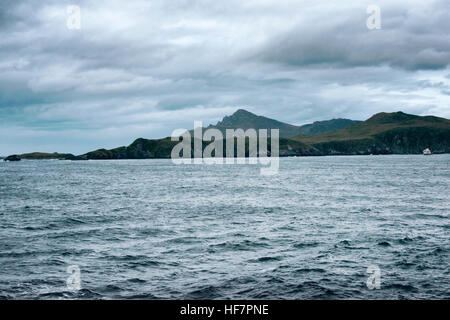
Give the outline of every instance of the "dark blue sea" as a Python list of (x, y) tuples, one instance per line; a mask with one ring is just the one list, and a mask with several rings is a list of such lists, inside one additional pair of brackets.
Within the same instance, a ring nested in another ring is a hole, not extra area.
[[(450, 299), (450, 155), (395, 155), (389, 156), (357, 156), (282, 158), (278, 176), (261, 176), (259, 165), (175, 165), (169, 160), (62, 161), (28, 161), (0, 163), (0, 298), (11, 299), (319, 299)], [(379, 268), (379, 288), (368, 289), (369, 266)], [(67, 272), (71, 265), (79, 269), (79, 289), (68, 286), (67, 279), (74, 275)]]

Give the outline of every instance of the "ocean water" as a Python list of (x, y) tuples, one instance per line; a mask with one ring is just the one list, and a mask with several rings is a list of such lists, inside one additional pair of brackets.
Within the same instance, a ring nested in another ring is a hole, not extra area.
[[(137, 299), (450, 299), (450, 293), (450, 155), (404, 155), (398, 156), (359, 156), (282, 158), (278, 176), (260, 176), (260, 167), (256, 165), (174, 165), (170, 160), (72, 161), (23, 161), (16, 163), (0, 163), (0, 297), (8, 299)], [(80, 269), (80, 290), (70, 290), (67, 284), (69, 265)], [(366, 284), (370, 265), (379, 269), (379, 289), (369, 290)]]

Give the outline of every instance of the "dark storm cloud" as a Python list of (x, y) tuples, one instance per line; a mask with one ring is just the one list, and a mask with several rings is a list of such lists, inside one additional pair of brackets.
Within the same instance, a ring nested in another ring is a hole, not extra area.
[(250, 57), (250, 59), (260, 59), (267, 62), (282, 63), (295, 67), (315, 66), (349, 68), (359, 66), (378, 66), (387, 65), (391, 67), (412, 70), (437, 69), (445, 69), (450, 63), (450, 1), (437, 1), (424, 8), (422, 5), (414, 6), (414, 1), (402, 7), (381, 6), (382, 29), (378, 30), (369, 30), (364, 22), (367, 16), (363, 10), (351, 10), (343, 14), (339, 11), (330, 17), (325, 15), (308, 18), (302, 21), (290, 31), (276, 35), (265, 44), (260, 51)]
[[(368, 30), (366, 26), (366, 7), (373, 2), (340, 1), (334, 4), (327, 1), (275, 0), (239, 0), (217, 1), (202, 0), (100, 1), (76, 0), (15, 1), (3, 0), (0, 4), (0, 135), (9, 137), (0, 141), (0, 154), (37, 150), (48, 151), (84, 152), (97, 147), (112, 147), (130, 143), (135, 137), (160, 137), (169, 135), (175, 127), (191, 128), (194, 120), (203, 120), (205, 124), (214, 123), (241, 107), (260, 114), (297, 124), (336, 117), (363, 119), (378, 111), (401, 111), (450, 117), (449, 98), (450, 7), (447, 1), (376, 1), (381, 8), (382, 30)], [(80, 30), (69, 30), (66, 26), (68, 5), (80, 5), (82, 17)]]

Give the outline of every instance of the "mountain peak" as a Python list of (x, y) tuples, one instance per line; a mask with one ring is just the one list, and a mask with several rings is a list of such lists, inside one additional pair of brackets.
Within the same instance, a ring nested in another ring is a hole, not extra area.
[(238, 110), (233, 113), (233, 114), (229, 116), (225, 116), (222, 120), (217, 123), (217, 126), (229, 126), (240, 125), (249, 121), (253, 121), (258, 118), (258, 116), (246, 110), (242, 109), (238, 109)]
[(319, 121), (312, 124), (297, 126), (282, 122), (262, 116), (257, 115), (244, 109), (239, 109), (229, 116), (226, 116), (214, 126), (212, 125), (209, 127), (214, 127), (223, 131), (228, 128), (236, 129), (239, 128), (246, 130), (252, 128), (257, 130), (260, 129), (279, 129), (280, 137), (287, 138), (295, 136), (299, 134), (312, 134), (329, 131), (332, 131), (340, 129), (357, 122), (349, 119), (336, 119), (325, 121)]
[(226, 119), (224, 118), (238, 119), (242, 119), (244, 120), (252, 118), (258, 118), (259, 116), (244, 109), (238, 109), (238, 110), (234, 112), (231, 116), (227, 116), (223, 118)]
[(419, 116), (414, 115), (405, 113), (401, 111), (397, 111), (399, 112), (386, 113), (386, 112), (377, 113), (367, 120), (367, 122), (374, 123), (395, 123), (413, 120), (420, 118)]
[(233, 113), (232, 116), (250, 115), (256, 116), (256, 115), (244, 109), (239, 109)]

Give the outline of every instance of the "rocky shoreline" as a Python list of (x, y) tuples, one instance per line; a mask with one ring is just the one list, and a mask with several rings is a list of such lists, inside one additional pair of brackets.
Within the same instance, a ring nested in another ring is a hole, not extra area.
[[(432, 116), (420, 116), (412, 115), (401, 112), (381, 113), (375, 115), (363, 122), (349, 122), (348, 126), (337, 130), (324, 129), (322, 132), (314, 134), (300, 134), (293, 137), (279, 139), (279, 157), (300, 156), (357, 155), (410, 154), (421, 154), (425, 148), (429, 148), (434, 154), (450, 153), (450, 120)], [(47, 159), (74, 160), (105, 160), (128, 159), (170, 159), (173, 147), (179, 143), (168, 137), (161, 139), (150, 139), (138, 138), (132, 144), (108, 150), (100, 149), (80, 155), (53, 153), (33, 153), (18, 155), (19, 158), (36, 160)], [(238, 110), (232, 117), (226, 117), (226, 127), (245, 128), (248, 121), (256, 130), (277, 124), (280, 122), (271, 123), (269, 118), (260, 117), (246, 111)], [(211, 143), (203, 141), (203, 149)], [(223, 141), (223, 149), (225, 155), (227, 145)], [(223, 122), (218, 122), (220, 129), (224, 129)], [(270, 152), (270, 143), (268, 143), (268, 151)], [(195, 157), (192, 152), (191, 158)]]

